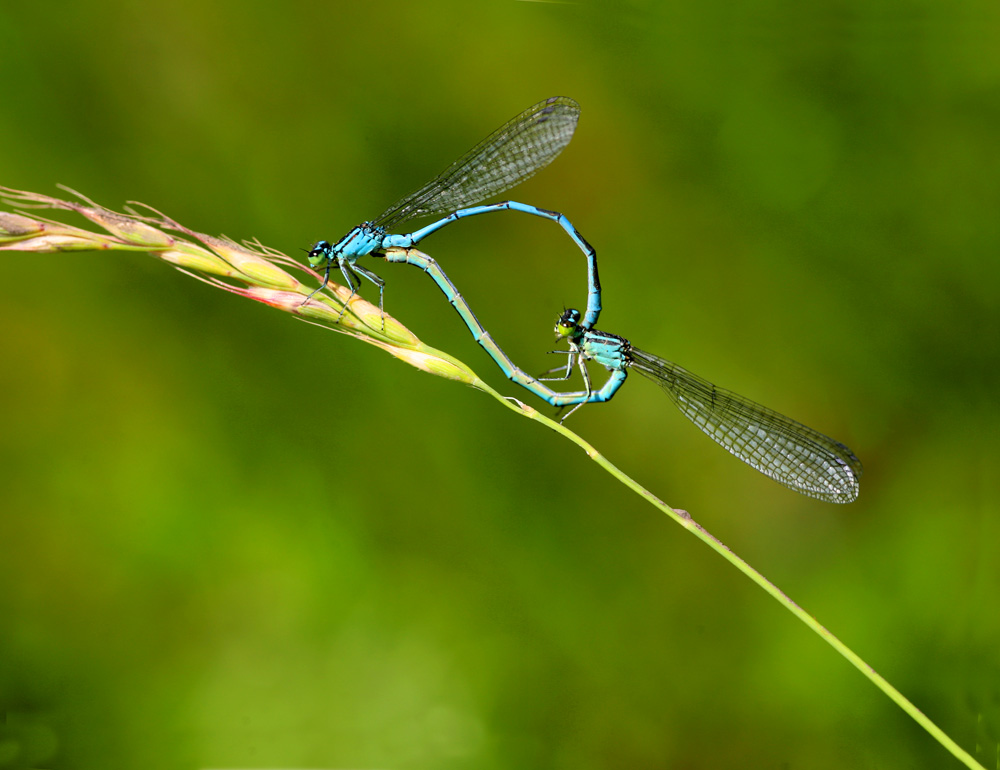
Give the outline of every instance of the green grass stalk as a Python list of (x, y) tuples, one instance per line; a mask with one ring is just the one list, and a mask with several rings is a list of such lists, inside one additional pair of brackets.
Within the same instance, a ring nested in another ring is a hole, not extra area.
[(519, 415), (538, 422), (580, 447), (595, 463), (729, 561), (852, 664), (965, 766), (980, 770), (984, 768), (866, 662), (766, 578), (695, 521), (687, 511), (672, 508), (617, 468), (580, 436), (517, 399), (504, 396), (482, 381), (467, 365), (448, 354), (426, 345), (397, 320), (381, 311), (345, 287), (330, 283), (325, 291), (310, 297), (313, 286), (301, 283), (290, 270), (305, 274), (318, 283), (322, 277), (314, 270), (258, 243), (237, 244), (231, 240), (197, 233), (150, 209), (146, 215), (131, 209), (129, 214), (114, 213), (79, 196), (83, 203), (0, 187), (0, 195), (14, 207), (71, 210), (107, 231), (105, 235), (22, 213), (0, 212), (0, 250), (42, 253), (101, 250), (146, 252), (189, 275), (217, 287), (282, 310), (308, 322), (349, 335), (380, 348), (422, 371), (464, 383), (489, 395)]

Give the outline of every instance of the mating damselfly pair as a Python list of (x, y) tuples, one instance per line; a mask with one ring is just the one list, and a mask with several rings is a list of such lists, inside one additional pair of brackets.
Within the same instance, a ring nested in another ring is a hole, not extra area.
[[(601, 309), (601, 291), (595, 251), (563, 214), (514, 201), (480, 205), (484, 201), (514, 187), (551, 163), (570, 142), (579, 119), (580, 105), (569, 97), (553, 97), (534, 105), (500, 127), (422, 187), (392, 205), (378, 217), (358, 225), (337, 242), (317, 241), (309, 252), (309, 263), (325, 270), (320, 292), (326, 285), (333, 267), (339, 269), (354, 294), (360, 287), (359, 275), (379, 287), (379, 307), (383, 308), (384, 280), (356, 261), (369, 255), (417, 266), (428, 273), (450, 301), (476, 339), (509, 378), (555, 407), (572, 407), (562, 420), (584, 404), (609, 401), (633, 369), (661, 386), (683, 414), (732, 455), (790, 489), (828, 502), (847, 503), (857, 498), (862, 465), (850, 448), (804, 425), (730, 391), (724, 390), (668, 361), (634, 347), (627, 339), (595, 329)], [(558, 339), (567, 341), (567, 363), (554, 378), (534, 378), (518, 368), (485, 330), (459, 292), (435, 260), (409, 249), (432, 233), (463, 218), (500, 211), (515, 211), (557, 222), (583, 252), (587, 262), (588, 292), (586, 310), (565, 309), (554, 327)], [(575, 364), (583, 375), (584, 391), (558, 393), (544, 382), (569, 380)], [(390, 232), (413, 218), (447, 215), (408, 235)], [(604, 386), (594, 389), (585, 362), (593, 361), (611, 372)]]

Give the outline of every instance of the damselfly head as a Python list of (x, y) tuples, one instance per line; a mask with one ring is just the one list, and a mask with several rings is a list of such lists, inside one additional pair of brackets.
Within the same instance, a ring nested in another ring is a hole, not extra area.
[(332, 247), (330, 243), (324, 240), (320, 240), (314, 244), (308, 253), (308, 260), (311, 266), (318, 266), (325, 262), (330, 258), (330, 254)]
[(565, 309), (558, 319), (554, 331), (558, 339), (573, 338), (579, 335), (579, 325), (581, 318), (581, 314), (579, 310), (570, 308), (571, 309)]

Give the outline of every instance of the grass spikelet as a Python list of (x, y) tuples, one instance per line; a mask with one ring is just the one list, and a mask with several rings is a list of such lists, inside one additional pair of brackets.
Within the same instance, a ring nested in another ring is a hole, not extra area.
[(472, 384), (481, 382), (470, 368), (450, 356), (423, 344), (416, 335), (394, 318), (339, 284), (330, 282), (323, 292), (310, 297), (313, 287), (302, 282), (291, 270), (305, 275), (319, 283), (322, 277), (313, 269), (256, 242), (238, 244), (230, 239), (195, 232), (156, 210), (137, 203), (126, 213), (113, 212), (68, 189), (81, 201), (70, 201), (0, 186), (0, 198), (25, 210), (52, 209), (77, 213), (107, 232), (98, 233), (22, 212), (0, 212), (0, 250), (51, 254), (72, 251), (143, 251), (208, 284), (289, 313), (302, 320), (357, 337), (383, 349), (420, 370)]

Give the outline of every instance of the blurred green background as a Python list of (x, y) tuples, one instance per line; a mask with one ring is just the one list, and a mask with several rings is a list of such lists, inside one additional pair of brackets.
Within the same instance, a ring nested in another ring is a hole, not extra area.
[[(201, 232), (253, 238), (297, 256), (317, 238), (334, 238), (426, 180), (507, 119), (547, 95), (570, 94), (584, 105), (577, 136), (561, 158), (511, 197), (565, 212), (598, 250), (606, 298), (600, 326), (846, 442), (866, 463), (859, 502), (840, 508), (795, 495), (733, 460), (681, 417), (659, 389), (635, 376), (610, 404), (579, 410), (569, 425), (668, 503), (683, 508), (812, 612), (989, 767), (996, 767), (1000, 726), (1000, 573), (997, 508), (1000, 195), (1000, 8), (984, 1), (784, 2), (353, 2), (115, 1), (0, 5), (0, 184), (53, 195), (61, 182), (114, 209), (140, 199)], [(3, 255), (0, 306), (0, 713), (0, 768), (942, 768), (959, 764), (851, 667), (734, 570), (554, 435), (468, 388), (420, 373), (374, 349), (197, 283), (142, 254)], [(585, 300), (584, 260), (552, 223), (507, 214), (469, 220), (425, 242), (502, 345), (532, 373), (548, 367), (555, 315)], [(523, 397), (479, 350), (431, 282), (417, 270), (371, 261), (387, 281), (386, 308), (432, 345), (458, 355), (503, 392)]]

